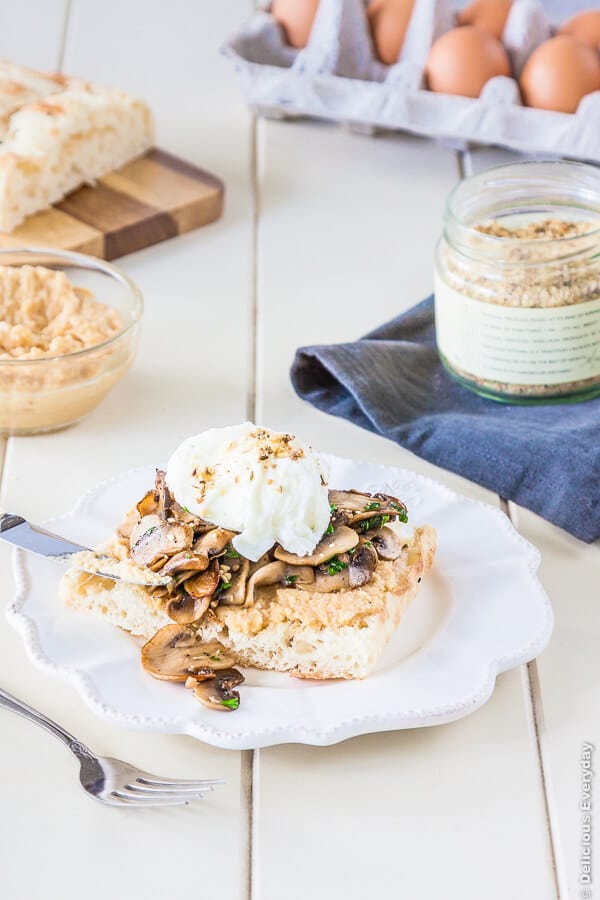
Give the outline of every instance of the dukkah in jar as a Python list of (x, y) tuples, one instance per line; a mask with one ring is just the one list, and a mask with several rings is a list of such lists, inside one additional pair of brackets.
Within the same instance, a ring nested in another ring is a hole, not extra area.
[(435, 273), (436, 337), (441, 360), (451, 375), (467, 388), (493, 399), (515, 403), (558, 402), (586, 399), (600, 394), (600, 171), (587, 165), (558, 162), (527, 162), (499, 167), (464, 180), (449, 197), (443, 238), (437, 247)]

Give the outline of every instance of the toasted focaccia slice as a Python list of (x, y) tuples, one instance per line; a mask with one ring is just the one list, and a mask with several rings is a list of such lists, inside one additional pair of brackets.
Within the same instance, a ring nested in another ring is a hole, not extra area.
[(29, 215), (62, 199), (66, 194), (82, 184), (91, 182), (139, 155), (152, 146), (154, 137), (152, 116), (147, 105), (123, 92), (100, 88), (73, 79), (61, 90), (40, 101), (23, 106), (10, 117), (10, 125), (0, 149), (0, 231), (11, 231)]
[[(371, 580), (361, 587), (329, 593), (309, 592), (300, 588), (267, 585), (257, 590), (254, 605), (247, 607), (221, 606), (204, 617), (197, 630), (202, 640), (218, 639), (233, 654), (240, 665), (290, 673), (298, 677), (318, 679), (335, 678), (363, 678), (371, 672), (408, 606), (416, 595), (419, 583), (432, 564), (436, 546), (436, 531), (429, 526), (424, 526), (403, 537), (406, 542), (402, 555), (394, 560), (379, 562)], [(136, 635), (149, 638), (164, 625), (173, 624), (160, 601), (144, 587), (109, 580), (70, 569), (62, 577), (60, 591), (63, 602), (72, 607), (87, 610)], [(118, 535), (101, 550), (118, 558), (125, 558), (124, 541)]]

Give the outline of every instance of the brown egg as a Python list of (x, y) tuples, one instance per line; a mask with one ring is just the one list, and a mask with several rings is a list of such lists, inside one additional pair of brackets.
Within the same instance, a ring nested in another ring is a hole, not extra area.
[(457, 24), (461, 26), (472, 25), (492, 35), (500, 40), (510, 11), (512, 0), (475, 0), (457, 13)]
[(529, 58), (521, 75), (520, 82), (521, 92), (525, 105), (544, 109), (570, 113), (575, 112), (582, 97), (596, 90), (600, 90), (600, 58), (597, 52), (570, 35), (557, 35), (540, 45)]
[(271, 13), (283, 30), (286, 42), (293, 47), (302, 48), (307, 45), (313, 23), (320, 0), (272, 0)]
[(564, 33), (569, 34), (597, 50), (600, 44), (600, 10), (589, 9), (574, 16), (569, 20), (560, 28), (559, 33)]
[(511, 75), (509, 59), (501, 43), (489, 34), (472, 26), (465, 26), (450, 30), (441, 36), (433, 45), (430, 51), (425, 70), (427, 84), (430, 90), (437, 92), (460, 95), (475, 98), (479, 96), (483, 87), (490, 78), (500, 75)]
[(377, 57), (384, 63), (388, 65), (394, 65), (398, 60), (414, 5), (414, 0), (371, 0), (367, 9), (367, 13), (375, 50)]

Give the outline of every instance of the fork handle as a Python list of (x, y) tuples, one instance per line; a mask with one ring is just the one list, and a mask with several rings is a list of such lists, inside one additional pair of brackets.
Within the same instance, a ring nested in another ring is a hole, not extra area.
[(95, 758), (94, 754), (71, 734), (55, 722), (17, 698), (0, 688), (0, 707), (10, 710), (27, 719), (34, 722), (58, 738), (79, 758)]

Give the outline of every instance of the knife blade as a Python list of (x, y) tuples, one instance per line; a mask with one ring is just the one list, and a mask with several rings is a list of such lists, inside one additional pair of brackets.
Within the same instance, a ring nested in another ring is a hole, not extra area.
[[(161, 577), (148, 570), (148, 580), (143, 580), (143, 568), (140, 568), (140, 579), (125, 577), (121, 574), (110, 572), (108, 563), (115, 564), (115, 559), (98, 554), (88, 548), (57, 535), (29, 522), (17, 514), (5, 513), (0, 516), (0, 539), (24, 550), (46, 558), (69, 564), (73, 562), (76, 569), (118, 581), (152, 587), (168, 584), (172, 579), (168, 576)], [(98, 567), (78, 566), (74, 555), (82, 552), (91, 553), (98, 562)], [(102, 561), (107, 560), (106, 572), (103, 570)]]

